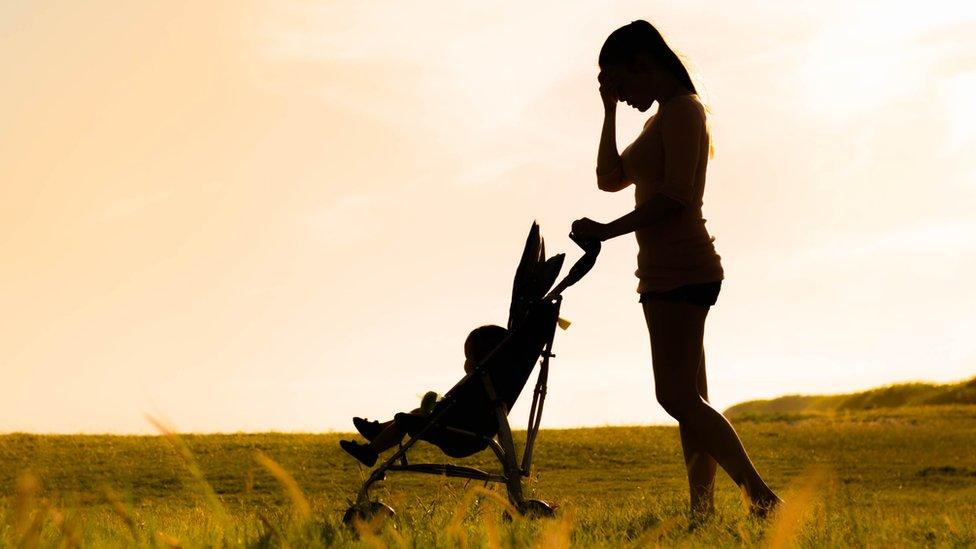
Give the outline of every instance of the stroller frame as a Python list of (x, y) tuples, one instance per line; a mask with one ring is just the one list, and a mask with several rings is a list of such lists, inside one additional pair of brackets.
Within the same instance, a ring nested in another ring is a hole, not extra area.
[[(346, 511), (342, 521), (350, 525), (356, 520), (368, 520), (377, 514), (395, 515), (393, 509), (378, 501), (370, 501), (369, 490), (378, 481), (385, 480), (387, 472), (401, 472), (430, 474), (505, 484), (509, 501), (519, 513), (532, 517), (549, 517), (554, 515), (554, 508), (544, 501), (524, 498), (522, 478), (530, 476), (534, 447), (540, 426), (547, 389), (549, 359), (555, 357), (552, 348), (562, 300), (562, 291), (579, 281), (594, 265), (601, 248), (600, 241), (582, 239), (571, 233), (570, 238), (586, 251), (561, 281), (536, 303), (551, 306), (553, 310), (552, 323), (546, 325), (538, 362), (540, 366), (531, 404), (523, 453), (519, 461), (508, 415), (508, 404), (498, 396), (487, 367), (494, 356), (513, 336), (512, 331), (466, 375), (454, 387), (459, 387), (475, 377), (479, 378), (498, 424), (497, 432), (492, 437), (437, 423), (458, 402), (453, 389), (449, 391), (421, 427), (411, 434), (406, 442), (401, 442), (397, 451), (372, 471), (359, 490), (356, 502)], [(502, 468), (501, 473), (492, 473), (471, 467), (444, 463), (408, 463), (407, 453), (426, 432), (435, 426), (445, 432), (485, 444), (493, 451)], [(533, 232), (538, 230), (537, 224), (533, 222)]]
[[(426, 424), (397, 449), (394, 454), (375, 469), (364, 483), (358, 494), (357, 501), (347, 514), (359, 510), (360, 514), (370, 506), (369, 489), (376, 482), (384, 480), (388, 471), (430, 474), (506, 484), (509, 502), (521, 513), (552, 515), (552, 508), (542, 501), (524, 499), (521, 478), (530, 476), (534, 445), (540, 426), (547, 389), (549, 359), (556, 356), (551, 352), (556, 328), (555, 322), (550, 329), (542, 350), (540, 366), (529, 414), (525, 446), (520, 462), (517, 455), (506, 403), (498, 398), (485, 366), (496, 352), (503, 346), (510, 336), (506, 336), (472, 371), (459, 381), (459, 385), (475, 375), (479, 378), (491, 402), (499, 427), (496, 437), (489, 437), (460, 429), (444, 426), (439, 427), (456, 435), (477, 439), (487, 444), (501, 464), (502, 473), (491, 473), (471, 467), (440, 463), (409, 464), (406, 453), (427, 430), (437, 425), (437, 420), (450, 409), (454, 402), (450, 401), (427, 419)], [(554, 304), (557, 317), (562, 298), (561, 294), (547, 298)]]

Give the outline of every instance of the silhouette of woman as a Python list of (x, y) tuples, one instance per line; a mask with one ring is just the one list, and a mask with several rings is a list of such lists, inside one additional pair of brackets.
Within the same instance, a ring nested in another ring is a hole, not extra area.
[[(705, 518), (714, 513), (713, 488), (717, 462), (750, 498), (750, 513), (764, 518), (781, 501), (760, 477), (731, 424), (708, 403), (703, 340), (705, 317), (716, 300), (724, 273), (701, 211), (707, 161), (712, 151), (705, 111), (684, 65), (650, 22), (637, 20), (612, 32), (600, 51), (598, 80), (605, 113), (595, 175), (600, 191), (616, 192), (635, 184), (636, 208), (606, 225), (584, 217), (573, 222), (572, 231), (577, 237), (605, 240), (634, 232), (638, 243), (637, 272), (640, 298), (650, 338), (656, 397), (661, 406), (677, 421), (688, 475), (693, 520)], [(622, 101), (644, 113), (656, 101), (658, 110), (622, 154), (617, 154), (615, 119), (617, 101)]]

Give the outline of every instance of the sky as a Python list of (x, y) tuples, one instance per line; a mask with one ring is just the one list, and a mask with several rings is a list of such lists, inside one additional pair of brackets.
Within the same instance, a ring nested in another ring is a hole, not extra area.
[[(595, 165), (603, 112), (597, 81), (599, 49), (609, 33), (637, 18), (653, 22), (686, 62), (708, 108), (715, 154), (709, 163), (703, 214), (726, 273), (720, 296), (706, 319), (705, 348), (711, 400), (719, 410), (743, 400), (783, 395), (846, 392), (903, 381), (955, 381), (976, 375), (976, 137), (976, 4), (969, 2), (757, 2), (535, 2), (531, 3), (298, 1), (114, 2), (11, 1), (0, 4), (0, 394), (0, 432), (154, 433), (148, 414), (183, 432), (352, 431), (351, 416), (384, 419), (415, 406), (424, 391), (447, 391), (463, 375), (463, 340), (472, 328), (487, 323), (506, 324), (513, 273), (532, 220), (538, 220), (549, 253), (582, 254), (567, 237), (572, 220), (586, 216), (606, 223), (634, 209), (632, 190), (606, 194), (596, 188)], [(649, 339), (636, 289), (636, 240), (627, 235), (607, 241), (594, 270), (564, 294), (561, 315), (573, 323), (556, 334), (543, 427), (674, 423), (655, 402)], [(622, 151), (652, 115), (618, 107), (618, 146)], [(512, 425), (524, 428), (530, 399), (524, 397), (511, 413)]]

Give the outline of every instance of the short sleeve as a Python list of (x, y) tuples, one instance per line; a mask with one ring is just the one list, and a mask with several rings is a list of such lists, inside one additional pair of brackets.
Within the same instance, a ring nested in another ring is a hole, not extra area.
[(659, 192), (690, 208), (695, 201), (695, 189), (699, 163), (702, 159), (701, 141), (705, 127), (704, 113), (697, 101), (678, 99), (670, 106), (666, 115), (662, 117), (661, 128), (664, 151), (664, 179)]

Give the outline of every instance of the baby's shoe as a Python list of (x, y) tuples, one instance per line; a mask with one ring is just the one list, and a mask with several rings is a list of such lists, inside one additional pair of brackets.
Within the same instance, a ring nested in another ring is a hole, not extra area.
[(372, 441), (379, 433), (382, 429), (378, 421), (369, 421), (363, 418), (358, 417), (354, 417), (353, 420), (354, 425), (360, 434), (370, 441)]
[(374, 465), (379, 455), (367, 444), (363, 444), (348, 440), (340, 440), (340, 447), (366, 466), (371, 467)]

